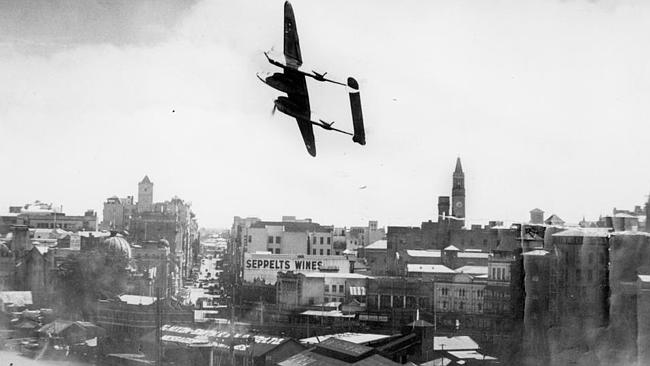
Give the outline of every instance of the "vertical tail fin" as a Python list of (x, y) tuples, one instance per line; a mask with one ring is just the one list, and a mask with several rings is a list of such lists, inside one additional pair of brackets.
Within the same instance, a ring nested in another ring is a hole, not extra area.
[(365, 131), (363, 123), (363, 117), (362, 113), (360, 97), (359, 86), (358, 82), (354, 78), (348, 77), (347, 84), (349, 88), (349, 94), (350, 102), (353, 124), (354, 132), (353, 141), (362, 145), (366, 145), (365, 135)]

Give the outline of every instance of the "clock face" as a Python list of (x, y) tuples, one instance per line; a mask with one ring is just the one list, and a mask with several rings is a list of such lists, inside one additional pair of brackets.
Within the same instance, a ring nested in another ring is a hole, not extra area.
[(460, 207), (459, 208), (463, 206), (462, 202), (459, 201), (455, 203), (456, 207)]

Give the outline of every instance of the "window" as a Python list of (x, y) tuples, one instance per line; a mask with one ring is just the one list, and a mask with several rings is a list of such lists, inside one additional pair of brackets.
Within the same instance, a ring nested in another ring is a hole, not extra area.
[(268, 236), (267, 241), (267, 243), (272, 244), (273, 242), (273, 238), (272, 236)]
[(329, 237), (327, 237), (327, 243), (328, 245), (331, 244), (331, 238)]
[(442, 307), (443, 309), (447, 309), (447, 301), (443, 301), (442, 303)]
[(331, 250), (329, 249), (327, 249), (327, 255), (329, 256), (331, 254)]
[(275, 251), (276, 254), (280, 254), (280, 248), (277, 248)]
[(447, 296), (448, 294), (448, 288), (442, 288), (441, 291), (442, 295)]
[(462, 310), (463, 310), (464, 306), (464, 302), (460, 302), (459, 305), (459, 309)]
[(582, 280), (581, 271), (580, 269), (576, 269), (576, 281), (579, 282)]
[(482, 311), (482, 306), (479, 302), (477, 305), (477, 308), (479, 312)]
[(487, 239), (483, 239), (483, 246), (486, 247), (487, 245), (487, 241), (488, 243)]
[(324, 243), (324, 239), (321, 235), (320, 240), (320, 244), (323, 245)]
[(324, 250), (322, 249), (320, 249), (320, 255), (324, 255)]
[(324, 301), (325, 303), (329, 302), (329, 298), (328, 297), (324, 297)]
[(345, 286), (343, 285), (339, 285), (339, 291), (340, 293), (344, 293), (345, 291)]
[(587, 275), (587, 279), (588, 281), (592, 281), (593, 277), (593, 270), (589, 269), (591, 270), (588, 270)]
[(281, 242), (281, 238), (280, 236), (276, 236), (275, 239), (275, 243), (280, 244)]
[(316, 249), (313, 249), (312, 252), (313, 255), (316, 255)]
[(324, 287), (324, 292), (329, 292), (329, 285), (325, 284)]
[(248, 235), (248, 242), (251, 242), (252, 240), (252, 236), (250, 235)]

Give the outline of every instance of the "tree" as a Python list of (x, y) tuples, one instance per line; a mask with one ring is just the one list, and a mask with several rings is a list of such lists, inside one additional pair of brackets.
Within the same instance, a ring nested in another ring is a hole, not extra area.
[(123, 255), (105, 252), (100, 250), (94, 250), (69, 256), (58, 268), (58, 288), (60, 311), (73, 317), (89, 318), (98, 300), (112, 298), (124, 292), (127, 287), (129, 258)]

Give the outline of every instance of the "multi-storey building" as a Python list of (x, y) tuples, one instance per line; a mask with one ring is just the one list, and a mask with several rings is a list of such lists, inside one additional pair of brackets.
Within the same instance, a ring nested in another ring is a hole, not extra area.
[(115, 230), (120, 231), (129, 230), (130, 221), (136, 213), (136, 206), (133, 200), (133, 196), (128, 196), (125, 198), (120, 198), (116, 196), (112, 196), (107, 199), (103, 206), (103, 217), (101, 225), (100, 223), (100, 228), (106, 230)]
[(282, 221), (278, 222), (266, 221), (258, 221), (249, 226), (245, 231), (245, 252), (270, 252), (274, 254), (296, 254), (330, 256), (334, 254), (333, 241), (333, 227), (329, 226), (322, 226), (316, 223), (309, 221)]
[(284, 309), (294, 309), (312, 305), (334, 302), (345, 303), (354, 299), (365, 305), (365, 298), (369, 277), (360, 274), (350, 273), (338, 273), (316, 272), (301, 273), (287, 272), (279, 272), (277, 277), (276, 288), (277, 303)]
[(57, 207), (52, 204), (48, 204), (38, 201), (22, 206), (13, 206), (9, 208), (9, 214), (0, 216), (0, 235), (10, 233), (12, 225), (25, 225), (30, 228), (49, 229), (53, 229), (57, 228), (75, 232), (80, 231), (93, 231), (97, 229), (97, 214), (92, 210), (88, 210), (82, 215), (67, 215), (61, 211), (61, 207)]

